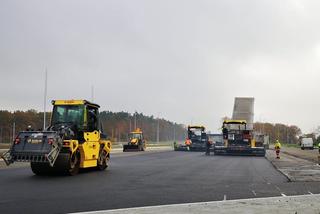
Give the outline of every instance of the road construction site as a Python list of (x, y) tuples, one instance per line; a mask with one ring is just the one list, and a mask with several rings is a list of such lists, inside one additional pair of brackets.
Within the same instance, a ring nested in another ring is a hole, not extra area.
[[(104, 210), (174, 204), (216, 201), (231, 201), (237, 199), (276, 197), (287, 197), (299, 195), (312, 195), (320, 193), (320, 182), (311, 180), (297, 181), (285, 175), (281, 168), (295, 165), (297, 161), (291, 161), (296, 157), (285, 154), (279, 160), (275, 158), (274, 150), (269, 150), (266, 157), (238, 156), (206, 156), (201, 152), (177, 152), (168, 147), (140, 152), (131, 152), (127, 153), (115, 152), (110, 160), (110, 168), (105, 171), (99, 171), (88, 169), (81, 170), (77, 176), (37, 176), (33, 174), (28, 164), (18, 167), (0, 168), (0, 182), (6, 185), (1, 185), (0, 206), (3, 213), (59, 213)], [(316, 168), (316, 162), (307, 162)]]
[[(237, 210), (241, 213), (256, 209), (258, 203), (261, 207), (282, 204), (279, 213), (288, 211), (297, 213), (301, 211), (301, 207), (308, 207), (308, 211), (320, 212), (320, 207), (317, 202), (317, 197), (320, 192), (320, 168), (318, 162), (318, 154), (316, 150), (304, 150), (283, 145), (279, 158), (280, 142), (276, 141), (276, 145), (270, 145), (267, 137), (253, 129), (253, 98), (236, 98), (232, 119), (223, 121), (221, 134), (207, 134), (205, 126), (188, 126), (186, 142), (173, 142), (169, 144), (147, 144), (143, 130), (138, 128), (128, 134), (128, 142), (113, 145), (98, 124), (98, 105), (84, 100), (63, 100), (53, 101), (53, 114), (51, 125), (43, 131), (28, 130), (19, 132), (11, 145), (10, 150), (6, 152), (5, 146), (1, 145), (2, 161), (0, 161), (0, 181), (2, 185), (0, 189), (0, 210), (5, 213), (62, 213), (94, 211), (111, 212), (158, 212), (157, 207), (165, 204), (164, 212), (177, 213), (194, 213), (192, 209), (219, 211), (220, 205), (231, 211), (240, 203), (244, 210)], [(309, 201), (301, 197), (308, 195)], [(271, 197), (275, 197), (276, 204)], [(156, 206), (155, 208), (142, 208)]]

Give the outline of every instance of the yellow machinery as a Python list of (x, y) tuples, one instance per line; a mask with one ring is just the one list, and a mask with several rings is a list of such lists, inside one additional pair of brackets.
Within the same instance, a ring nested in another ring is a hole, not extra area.
[(223, 141), (223, 145), (214, 145), (214, 154), (235, 154), (242, 155), (240, 154), (249, 155), (265, 156), (266, 151), (263, 145), (258, 145), (253, 135), (253, 131), (247, 128), (247, 124), (246, 120), (225, 120), (222, 127)]
[(130, 151), (145, 151), (146, 147), (146, 141), (145, 141), (143, 133), (141, 129), (138, 128), (134, 131), (129, 133), (129, 140), (128, 144), (124, 145), (123, 146), (123, 152)]
[(50, 126), (45, 131), (24, 131), (19, 133), (13, 143), (9, 151), (2, 156), (7, 165), (17, 161), (27, 161), (31, 163), (31, 168), (34, 173), (38, 175), (61, 172), (73, 175), (77, 174), (80, 168), (86, 168), (95, 167), (100, 170), (104, 170), (107, 168), (111, 150), (111, 142), (107, 140), (102, 128), (99, 118), (99, 105), (83, 100), (56, 100), (52, 101), (53, 107), (51, 122)]
[(185, 145), (176, 145), (174, 148), (175, 151), (199, 151), (203, 152), (206, 151), (206, 146), (208, 141), (208, 137), (206, 133), (205, 128), (204, 126), (188, 126), (187, 131), (187, 138), (185, 142)]

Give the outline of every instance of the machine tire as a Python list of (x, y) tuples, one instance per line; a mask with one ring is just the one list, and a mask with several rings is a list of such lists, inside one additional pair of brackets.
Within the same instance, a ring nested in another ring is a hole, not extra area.
[(74, 175), (78, 174), (80, 167), (80, 155), (79, 151), (74, 152), (73, 154), (69, 154), (68, 163), (69, 164), (68, 167), (67, 174), (72, 175), (70, 176), (74, 176)]
[(36, 175), (42, 176), (43, 175), (47, 175), (49, 174), (51, 170), (50, 171), (50, 166), (46, 163), (31, 162), (30, 164), (32, 172)]
[(109, 158), (109, 156), (105, 150), (101, 147), (99, 153), (99, 157), (97, 161), (97, 169), (101, 171), (105, 170), (108, 166)]

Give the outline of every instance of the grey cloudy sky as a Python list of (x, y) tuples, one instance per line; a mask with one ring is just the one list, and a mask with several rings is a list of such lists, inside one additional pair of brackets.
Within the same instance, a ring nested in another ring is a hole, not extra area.
[(91, 98), (91, 84), (95, 89), (95, 101), (101, 105), (103, 110), (138, 112), (160, 116), (178, 122), (203, 124), (215, 131), (220, 125), (221, 116), (231, 116), (235, 96), (248, 96), (255, 97), (255, 119), (265, 121), (299, 125), (306, 133), (319, 125), (320, 93), (320, 1), (296, 0), (220, 0), (107, 0), (103, 1), (81, 0), (65, 1), (27, 0), (0, 0), (0, 109), (42, 109), (45, 67), (48, 67), (48, 106), (51, 99)]

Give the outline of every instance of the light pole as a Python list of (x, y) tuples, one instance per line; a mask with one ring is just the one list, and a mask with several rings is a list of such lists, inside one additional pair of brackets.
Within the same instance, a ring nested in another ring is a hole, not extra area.
[(44, 93), (44, 112), (43, 119), (44, 117), (43, 122), (43, 130), (45, 130), (46, 126), (46, 109), (47, 93), (47, 68), (45, 71), (45, 78)]
[(157, 128), (157, 143), (159, 143), (159, 141), (160, 135), (159, 137), (160, 133), (159, 135), (160, 129), (160, 112), (158, 112)]
[(176, 129), (176, 123), (172, 124), (174, 125), (173, 128), (173, 137), (175, 143), (176, 140), (176, 132), (175, 127)]
[(136, 131), (137, 127), (137, 120), (136, 116), (137, 112), (135, 110), (134, 117), (134, 128)]
[(16, 125), (14, 121), (13, 124), (13, 130), (12, 137), (12, 141), (14, 141), (15, 137), (15, 133)]
[(129, 126), (129, 133), (130, 133), (132, 129), (131, 126), (131, 114), (128, 114)]
[(159, 122), (159, 118), (158, 117), (157, 126), (157, 143), (159, 143), (159, 131), (160, 127), (158, 126), (160, 126)]

